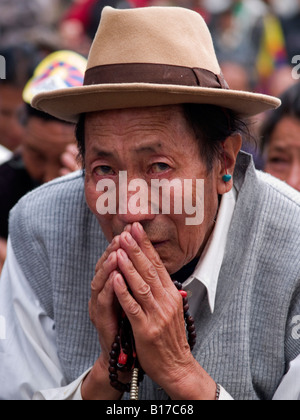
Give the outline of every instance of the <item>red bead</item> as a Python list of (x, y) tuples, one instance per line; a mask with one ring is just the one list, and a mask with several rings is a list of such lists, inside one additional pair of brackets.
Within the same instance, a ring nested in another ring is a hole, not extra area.
[(128, 357), (126, 354), (122, 352), (119, 357), (118, 362), (120, 365), (124, 365), (124, 367), (127, 363)]
[(179, 291), (179, 292), (183, 298), (187, 298), (188, 295), (186, 291), (182, 290)]

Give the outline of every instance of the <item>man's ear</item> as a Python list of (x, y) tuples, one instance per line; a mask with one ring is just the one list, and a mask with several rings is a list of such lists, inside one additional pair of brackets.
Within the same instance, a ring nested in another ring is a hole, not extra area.
[[(240, 152), (242, 145), (242, 138), (240, 134), (235, 134), (235, 135), (228, 137), (223, 144), (223, 155), (220, 159), (219, 171), (218, 176), (218, 194), (222, 195), (228, 192), (232, 189), (233, 185), (233, 176), (237, 158), (239, 152)], [(231, 178), (227, 183), (223, 178), (225, 174), (231, 175)]]

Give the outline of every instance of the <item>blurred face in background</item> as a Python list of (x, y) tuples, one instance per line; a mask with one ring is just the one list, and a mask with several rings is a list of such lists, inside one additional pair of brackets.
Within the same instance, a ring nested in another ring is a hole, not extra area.
[(22, 89), (14, 87), (8, 84), (2, 84), (2, 86), (0, 81), (0, 142), (3, 146), (12, 151), (16, 150), (20, 145), (23, 140), (24, 134), (24, 127), (20, 124), (19, 114), (23, 108)]
[(30, 117), (27, 123), (26, 128), (22, 151), (23, 160), (27, 170), (32, 178), (40, 183), (48, 182), (62, 175), (61, 171), (63, 167), (62, 157), (68, 145), (72, 145), (76, 143), (74, 132), (74, 125), (68, 124), (58, 121), (46, 121), (37, 117)]
[(300, 191), (300, 120), (296, 119), (296, 118), (288, 116), (279, 121), (271, 135), (267, 151), (267, 158), (265, 170), (272, 175), (286, 182), (291, 186), (299, 191)]

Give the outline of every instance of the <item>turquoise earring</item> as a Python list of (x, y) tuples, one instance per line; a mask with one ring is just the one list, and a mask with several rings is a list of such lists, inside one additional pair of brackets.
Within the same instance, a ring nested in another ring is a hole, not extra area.
[(225, 183), (227, 183), (231, 181), (232, 180), (232, 176), (229, 174), (225, 174), (222, 178)]
[(222, 178), (225, 183), (227, 183), (231, 181), (232, 179), (232, 175), (228, 174), (227, 165), (227, 160), (225, 152), (225, 146), (223, 142), (222, 145), (223, 147), (224, 161), (226, 173)]

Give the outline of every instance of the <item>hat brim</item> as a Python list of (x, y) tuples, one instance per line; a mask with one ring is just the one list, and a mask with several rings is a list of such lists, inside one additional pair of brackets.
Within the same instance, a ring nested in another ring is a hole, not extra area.
[(127, 84), (105, 84), (56, 90), (36, 95), (33, 99), (32, 106), (59, 119), (74, 123), (78, 122), (80, 114), (108, 110), (183, 104), (188, 103), (214, 105), (226, 108), (235, 112), (242, 118), (250, 117), (280, 106), (281, 102), (278, 98), (270, 96), (241, 91), (171, 85), (165, 85), (138, 83), (131, 83)]

